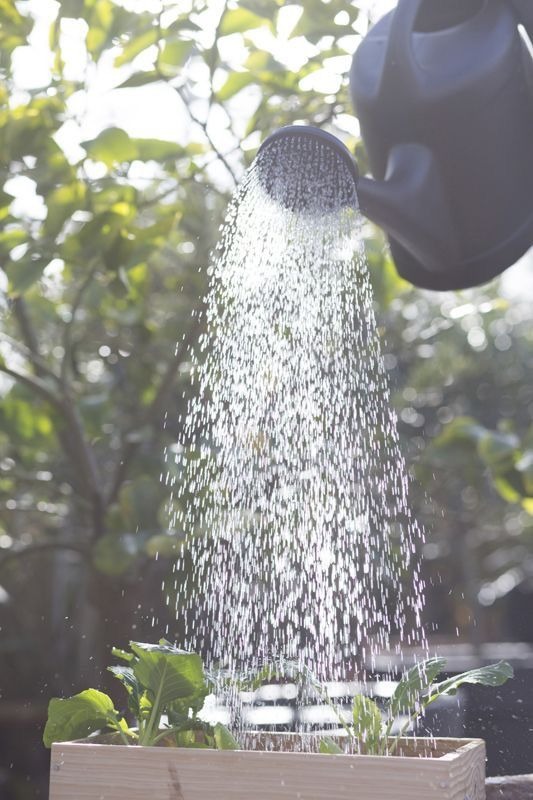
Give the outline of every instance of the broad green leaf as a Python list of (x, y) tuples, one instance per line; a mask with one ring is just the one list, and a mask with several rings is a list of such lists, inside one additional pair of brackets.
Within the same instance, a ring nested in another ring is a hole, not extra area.
[(112, 666), (107, 668), (116, 678), (122, 682), (128, 694), (128, 708), (139, 725), (140, 719), (146, 719), (152, 708), (152, 704), (146, 693), (140, 685), (134, 674), (131, 666), (126, 667), (122, 666)]
[(389, 708), (390, 718), (394, 718), (400, 714), (406, 714), (411, 715), (416, 709), (422, 695), (427, 692), (437, 676), (446, 667), (446, 659), (436, 657), (416, 664), (404, 675), (398, 684), (390, 701)]
[(115, 164), (130, 161), (136, 158), (137, 154), (136, 148), (129, 136), (124, 130), (115, 127), (111, 127), (102, 131), (94, 140), (82, 142), (82, 145), (86, 150), (90, 158), (94, 160), (103, 162), (106, 166), (111, 167)]
[(244, 8), (238, 8), (225, 12), (220, 28), (219, 35), (223, 36), (235, 33), (242, 33), (271, 23), (269, 20)]
[(234, 72), (230, 74), (225, 82), (218, 91), (217, 94), (218, 99), (222, 102), (226, 101), (235, 95), (244, 88), (254, 82), (255, 78), (250, 72)]
[(380, 710), (374, 701), (369, 697), (362, 695), (354, 696), (352, 713), (353, 715), (353, 731), (356, 738), (363, 743), (365, 752), (370, 754), (378, 752), (381, 738), (382, 724), (382, 718)]
[(129, 663), (134, 660), (135, 657), (134, 654), (117, 647), (112, 647), (111, 652), (114, 656)]
[(501, 661), (494, 664), (465, 672), (441, 682), (432, 687), (430, 696), (425, 706), (442, 696), (454, 695), (459, 687), (464, 684), (474, 684), (492, 687), (496, 687), (502, 685), (509, 679), (513, 677), (514, 673), (512, 666), (507, 662)]
[(241, 745), (225, 725), (218, 723), (214, 726), (213, 732), (216, 748), (220, 750), (237, 750), (242, 749)]
[(52, 743), (83, 738), (96, 731), (109, 726), (118, 727), (120, 721), (120, 717), (108, 695), (94, 689), (89, 689), (66, 699), (55, 698), (51, 699), (48, 708), (48, 717), (43, 736), (43, 741), (46, 747), (50, 747)]
[(130, 642), (131, 649), (138, 658), (137, 662), (132, 662), (132, 666), (135, 676), (142, 686), (147, 690), (150, 700), (161, 709), (176, 700), (200, 695), (205, 696), (207, 691), (201, 658), (195, 654), (180, 650), (170, 645), (154, 645), (135, 642)]
[(107, 669), (123, 684), (128, 694), (128, 707), (138, 720), (141, 712), (141, 698), (143, 693), (138, 681), (134, 674), (133, 669), (128, 666), (109, 666)]
[(330, 737), (325, 737), (321, 739), (319, 746), (319, 752), (322, 754), (330, 754), (332, 755), (343, 754), (344, 752), (336, 742)]

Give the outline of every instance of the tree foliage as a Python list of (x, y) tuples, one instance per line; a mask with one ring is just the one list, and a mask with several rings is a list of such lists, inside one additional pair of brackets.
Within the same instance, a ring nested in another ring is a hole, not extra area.
[[(356, 3), (340, 0), (208, 2), (204, 0), (164, 0), (156, 14), (147, 4), (112, 0), (69, 0), (43, 5), (43, 17), (26, 0), (0, 2), (0, 171), (0, 280), (4, 289), (0, 346), (0, 577), (6, 601), (0, 615), (8, 635), (5, 655), (22, 694), (34, 690), (34, 676), (18, 655), (29, 648), (47, 654), (56, 644), (54, 656), (43, 655), (43, 681), (80, 684), (90, 651), (97, 666), (105, 664), (104, 644), (117, 638), (113, 620), (139, 627), (164, 619), (164, 603), (156, 598), (175, 554), (182, 546), (181, 531), (168, 531), (165, 448), (175, 446), (177, 420), (189, 390), (189, 349), (197, 341), (208, 260), (229, 195), (266, 134), (282, 125), (300, 121), (328, 128), (346, 140), (365, 172), (366, 161), (349, 98), (347, 73), (353, 52), (370, 21)], [(455, 625), (466, 625), (481, 606), (532, 577), (531, 456), (533, 397), (530, 378), (533, 354), (530, 312), (523, 303), (503, 300), (497, 283), (476, 292), (440, 295), (414, 290), (396, 275), (381, 233), (368, 226), (367, 249), (387, 363), (395, 387), (402, 437), (419, 480), (412, 493), (417, 514), (430, 522), (426, 552), (435, 593), (447, 594), (447, 572), (463, 571), (446, 610)], [(166, 105), (160, 116), (181, 120), (175, 137), (136, 136), (140, 121), (156, 95)], [(130, 104), (127, 116), (94, 113), (95, 97), (106, 106)], [(34, 57), (40, 65), (27, 89), (23, 78)]]

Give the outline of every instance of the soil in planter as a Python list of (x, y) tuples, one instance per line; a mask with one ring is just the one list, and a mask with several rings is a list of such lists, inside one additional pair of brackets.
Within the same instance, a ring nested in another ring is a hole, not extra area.
[[(294, 660), (322, 679), (342, 680), (359, 672), (375, 653), (390, 650), (392, 641), (425, 646), (420, 616), (424, 600), (417, 557), (422, 534), (409, 509), (407, 473), (398, 442), (395, 415), (391, 407), (387, 362), (381, 351), (352, 175), (320, 142), (308, 142), (309, 168), (295, 178), (293, 191), (307, 197), (329, 197), (328, 203), (308, 201), (304, 210), (296, 211), (266, 194), (258, 178), (258, 161), (251, 167), (231, 205), (211, 269), (211, 284), (206, 313), (207, 332), (194, 359), (194, 380), (197, 392), (181, 425), (184, 432), (180, 445), (168, 452), (170, 482), (173, 486), (174, 527), (188, 534), (191, 545), (176, 566), (176, 607), (179, 620), (186, 619), (186, 645), (205, 655), (209, 666), (221, 661), (235, 673), (268, 662)], [(272, 146), (281, 177), (301, 167), (301, 155), (283, 141)]]

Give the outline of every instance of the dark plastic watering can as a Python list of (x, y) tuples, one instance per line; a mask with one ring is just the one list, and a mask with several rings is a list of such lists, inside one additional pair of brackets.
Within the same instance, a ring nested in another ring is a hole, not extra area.
[(533, 0), (399, 0), (398, 6), (373, 27), (356, 51), (351, 72), (351, 90), (374, 179), (360, 178), (357, 189), (361, 211), (386, 230), (399, 273), (415, 285), (438, 290), (466, 288), (486, 282), (516, 262), (533, 244), (533, 48), (527, 34), (533, 38)]

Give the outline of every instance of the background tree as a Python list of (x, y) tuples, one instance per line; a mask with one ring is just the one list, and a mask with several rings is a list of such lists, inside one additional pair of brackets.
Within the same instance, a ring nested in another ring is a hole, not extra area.
[[(0, 1), (0, 171), (0, 276), (4, 289), (0, 343), (0, 663), (0, 745), (6, 762), (0, 765), (0, 786), (8, 798), (46, 797), (47, 759), (39, 744), (44, 705), (51, 694), (71, 692), (91, 682), (106, 663), (108, 644), (176, 629), (161, 588), (171, 572), (172, 557), (182, 545), (180, 531), (168, 530), (165, 448), (175, 447), (178, 419), (189, 391), (189, 349), (197, 341), (208, 260), (229, 195), (267, 133), (293, 121), (325, 126), (342, 137), (366, 167), (349, 98), (347, 72), (354, 49), (369, 25), (368, 15), (348, 0), (204, 2), (164, 0), (158, 8), (112, 0)], [(530, 307), (503, 299), (498, 283), (479, 291), (440, 295), (415, 290), (397, 277), (380, 233), (368, 225), (366, 235), (378, 315), (408, 458), (420, 479), (413, 487), (413, 507), (428, 524), (427, 569), (436, 603), (428, 619), (441, 607), (440, 634), (455, 635), (455, 627), (497, 637), (508, 635), (503, 598), (517, 588), (526, 589), (533, 573), (531, 486), (533, 391), (530, 377), (533, 355)], [(182, 120), (181, 140), (135, 137), (118, 125), (105, 124), (92, 139), (83, 135), (90, 99), (103, 80), (117, 102), (127, 96), (142, 115), (148, 93), (163, 92), (169, 113)], [(51, 70), (42, 70), (42, 85), (21, 89), (20, 64), (44, 57)], [(48, 9), (51, 25), (44, 31), (42, 9)]]

